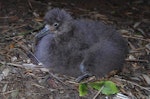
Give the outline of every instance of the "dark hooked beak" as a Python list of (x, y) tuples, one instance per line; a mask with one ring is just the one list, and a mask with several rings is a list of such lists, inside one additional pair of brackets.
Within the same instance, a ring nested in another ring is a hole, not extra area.
[(35, 35), (36, 40), (37, 39), (40, 39), (46, 35), (50, 33), (50, 26), (49, 25), (45, 25), (45, 27)]

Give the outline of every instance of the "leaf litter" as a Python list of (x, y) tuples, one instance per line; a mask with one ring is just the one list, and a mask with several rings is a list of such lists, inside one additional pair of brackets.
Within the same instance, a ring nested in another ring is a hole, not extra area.
[[(47, 8), (49, 8), (65, 6), (65, 9), (69, 10), (75, 17), (80, 18), (89, 18), (95, 20), (100, 20), (108, 24), (112, 24), (116, 26), (121, 34), (128, 40), (129, 48), (130, 50), (129, 57), (127, 57), (125, 67), (123, 71), (116, 75), (100, 79), (96, 79), (96, 81), (104, 80), (108, 80), (112, 81), (116, 84), (120, 91), (118, 94), (110, 96), (99, 94), (96, 90), (90, 89), (87, 95), (81, 99), (91, 99), (95, 97), (100, 98), (110, 98), (118, 99), (118, 97), (124, 99), (146, 99), (150, 98), (150, 52), (150, 28), (149, 30), (150, 21), (148, 18), (148, 12), (150, 9), (146, 4), (141, 5), (137, 3), (133, 2), (134, 3), (124, 2), (122, 6), (120, 2), (102, 1), (100, 7), (96, 6), (98, 0), (93, 4), (82, 6), (82, 1), (81, 4), (76, 4), (76, 2), (72, 2), (69, 6), (67, 2), (59, 2), (53, 1), (49, 2), (37, 0), (28, 0), (28, 2), (19, 0), (10, 0), (12, 2), (0, 1), (0, 10), (1, 8), (0, 17), (0, 79), (0, 98), (5, 99), (9, 98), (16, 99), (24, 98), (31, 99), (42, 99), (40, 98), (49, 99), (77, 99), (82, 98), (79, 96), (78, 89), (79, 84), (74, 82), (74, 78), (53, 73), (45, 68), (41, 68), (41, 66), (36, 66), (33, 64), (28, 56), (28, 52), (34, 52), (34, 37), (36, 33), (42, 28), (43, 24), (42, 18)], [(134, 13), (137, 11), (141, 12), (141, 14)], [(110, 10), (107, 9), (111, 9), (111, 13)]]

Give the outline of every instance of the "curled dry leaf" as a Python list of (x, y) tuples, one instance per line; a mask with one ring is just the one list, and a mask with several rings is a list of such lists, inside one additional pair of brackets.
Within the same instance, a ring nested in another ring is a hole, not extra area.
[(2, 72), (2, 73), (4, 76), (4, 77), (8, 76), (8, 75), (10, 71), (10, 69), (9, 68), (5, 68)]
[(11, 58), (11, 62), (13, 62), (17, 60), (17, 58), (18, 57), (14, 56), (12, 57)]
[(129, 59), (131, 60), (135, 60), (136, 59), (133, 55), (129, 55)]
[(114, 97), (112, 98), (115, 99), (131, 99), (131, 98), (121, 93), (116, 93), (118, 94)]
[(41, 71), (45, 72), (49, 72), (49, 69), (45, 68), (40, 68)]
[(10, 69), (6, 68), (5, 68), (0, 75), (0, 81), (2, 81), (7, 75), (8, 77), (8, 75), (10, 71)]
[(137, 22), (132, 26), (135, 28), (137, 28), (141, 23), (142, 22)]
[(27, 64), (28, 63), (23, 63), (25, 64), (21, 64), (26, 68), (28, 68), (32, 69), (36, 67), (36, 65), (31, 63)]
[(4, 78), (4, 75), (2, 74), (0, 74), (0, 80), (1, 82)]
[(150, 43), (148, 43), (145, 47), (150, 51)]
[(148, 85), (150, 85), (150, 77), (148, 75), (142, 74), (142, 76)]

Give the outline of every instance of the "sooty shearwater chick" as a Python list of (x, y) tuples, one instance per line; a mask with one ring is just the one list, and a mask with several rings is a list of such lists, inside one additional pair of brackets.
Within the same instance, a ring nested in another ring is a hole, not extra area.
[(70, 75), (68, 76), (78, 77), (78, 80), (82, 80), (84, 78), (89, 76), (94, 75), (98, 77), (103, 77), (113, 70), (120, 70), (123, 68), (123, 64), (125, 60), (126, 56), (128, 52), (127, 43), (119, 33), (112, 27), (104, 24), (104, 23), (97, 21), (96, 22), (91, 20), (78, 19), (76, 20), (71, 17), (69, 13), (68, 13), (64, 10), (56, 8), (55, 9), (49, 10), (46, 14), (44, 18), (46, 25), (44, 29), (36, 35), (36, 37), (39, 41), (36, 47), (35, 55), (40, 62), (43, 63), (44, 67), (46, 67), (52, 69), (52, 70), (61, 74)]

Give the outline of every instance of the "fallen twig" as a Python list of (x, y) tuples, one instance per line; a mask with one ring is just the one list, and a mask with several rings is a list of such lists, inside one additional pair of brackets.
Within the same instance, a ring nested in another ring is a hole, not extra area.
[(13, 63), (8, 63), (0, 61), (1, 64), (11, 66), (22, 68), (24, 68), (22, 65)]
[(144, 60), (132, 59), (126, 59), (127, 62), (142, 62), (149, 63), (149, 61), (148, 60)]
[(2, 92), (0, 93), (4, 95), (6, 94), (9, 94), (16, 91), (20, 91), (18, 90), (10, 90), (12, 91)]
[(129, 83), (140, 88), (150, 92), (150, 88), (144, 87), (134, 82), (129, 81), (121, 78), (115, 78), (115, 79), (125, 82)]
[(33, 11), (33, 8), (31, 3), (30, 0), (26, 0), (28, 1), (28, 4), (31, 10)]
[(94, 99), (98, 98), (97, 97), (103, 89), (104, 87), (103, 85), (101, 88), (93, 98)]
[(26, 24), (24, 24), (22, 25), (10, 28), (6, 30), (2, 31), (2, 33), (5, 33), (13, 29), (13, 30), (26, 26)]
[(140, 37), (129, 36), (123, 35), (123, 37), (135, 39), (141, 40), (145, 41), (150, 42), (150, 39), (138, 38)]
[[(1, 64), (11, 66), (18, 67), (23, 69), (27, 69), (22, 65), (13, 63), (9, 63), (3, 62), (0, 61)], [(50, 72), (48, 72), (51, 76), (63, 84), (67, 86), (69, 86), (65, 83), (63, 83), (65, 82), (61, 80), (56, 76), (52, 73)], [(35, 66), (35, 68), (36, 68), (36, 67)]]

